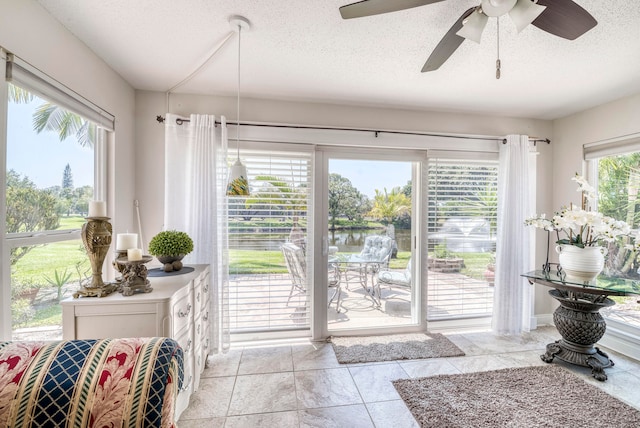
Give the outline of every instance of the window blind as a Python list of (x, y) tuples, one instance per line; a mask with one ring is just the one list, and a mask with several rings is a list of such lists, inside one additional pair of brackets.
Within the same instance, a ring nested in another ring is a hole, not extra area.
[[(270, 332), (288, 330), (308, 330), (310, 326), (310, 305), (312, 269), (312, 245), (303, 245), (310, 240), (311, 205), (312, 177), (312, 151), (301, 151), (299, 147), (297, 151), (277, 150), (241, 149), (240, 156), (248, 171), (251, 195), (246, 198), (229, 198), (229, 277), (231, 334)], [(294, 287), (291, 273), (287, 269), (281, 247), (295, 234), (298, 245), (304, 246), (303, 283), (301, 287)], [(231, 157), (235, 159), (235, 150)]]
[(478, 160), (443, 158), (430, 158), (428, 162), (427, 243), (428, 254), (427, 319), (432, 321), (491, 316), (493, 301), (492, 274), (491, 265), (494, 261), (497, 217), (497, 183), (498, 161), (492, 159)]
[(12, 54), (8, 54), (6, 64), (6, 79), (7, 81), (30, 91), (54, 103), (67, 110), (77, 114), (97, 124), (101, 127), (112, 132), (115, 128), (115, 117), (54, 79)]
[(593, 160), (607, 156), (625, 154), (640, 151), (640, 133), (620, 137), (594, 143), (585, 144), (583, 148), (584, 160)]

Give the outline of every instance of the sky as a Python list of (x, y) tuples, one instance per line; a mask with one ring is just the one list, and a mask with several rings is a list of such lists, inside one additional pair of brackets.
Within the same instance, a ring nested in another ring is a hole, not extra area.
[(375, 196), (375, 189), (382, 191), (386, 188), (389, 192), (394, 187), (401, 187), (405, 185), (411, 180), (412, 162), (410, 161), (403, 162), (393, 161), (362, 160), (342, 159), (330, 159), (329, 164), (329, 173), (337, 173), (349, 179), (354, 187), (371, 199)]
[(13, 169), (22, 175), (26, 175), (39, 188), (46, 188), (57, 185), (61, 186), (65, 164), (70, 163), (74, 187), (81, 187), (85, 185), (93, 186), (93, 175), (94, 165), (92, 148), (82, 148), (74, 137), (70, 137), (61, 142), (56, 133), (51, 131), (44, 131), (38, 134), (33, 130), (32, 115), (35, 108), (45, 102), (37, 97), (32, 103), (24, 104), (9, 103), (8, 114), (7, 139), (7, 169)]

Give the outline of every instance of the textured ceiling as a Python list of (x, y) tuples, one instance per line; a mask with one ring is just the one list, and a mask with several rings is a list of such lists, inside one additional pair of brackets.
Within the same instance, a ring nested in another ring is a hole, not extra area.
[[(475, 112), (518, 117), (553, 119), (632, 94), (640, 93), (640, 0), (574, 0), (599, 20), (596, 27), (573, 42), (559, 38), (530, 25), (518, 35), (508, 15), (500, 19), (500, 56), (502, 64), (502, 78), (495, 80), (496, 40), (496, 19), (490, 19), (480, 45), (467, 40), (439, 70), (421, 74), (421, 68), (436, 44), (465, 10), (478, 4), (480, 0), (451, 0), (394, 13), (342, 21), (338, 9), (352, 0), (39, 0), (40, 4), (134, 87), (141, 90), (166, 91), (181, 81), (202, 63), (230, 32), (229, 15), (240, 14), (251, 20), (252, 29), (242, 33), (242, 96), (432, 110)], [(174, 91), (190, 93), (234, 95), (236, 90), (237, 42), (235, 34), (229, 41), (195, 77)]]

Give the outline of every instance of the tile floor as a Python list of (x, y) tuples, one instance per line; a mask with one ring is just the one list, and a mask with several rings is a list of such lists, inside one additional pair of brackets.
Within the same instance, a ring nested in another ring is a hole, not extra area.
[[(539, 357), (546, 344), (559, 338), (554, 327), (543, 327), (519, 337), (498, 337), (489, 332), (457, 333), (444, 333), (467, 354), (463, 357), (402, 361), (366, 364), (340, 365), (337, 361), (331, 345), (327, 343), (296, 344), (287, 346), (233, 349), (229, 353), (211, 357), (200, 384), (200, 389), (192, 396), (190, 405), (180, 417), (179, 428), (204, 428), (213, 427), (236, 428), (343, 427), (348, 428), (371, 427), (385, 428), (389, 427), (406, 428), (418, 426), (390, 382), (395, 379), (470, 372), (545, 364)], [(589, 370), (558, 362), (589, 382), (640, 410), (640, 362), (609, 352), (616, 365), (606, 371), (610, 378), (605, 382), (598, 382), (589, 376)]]

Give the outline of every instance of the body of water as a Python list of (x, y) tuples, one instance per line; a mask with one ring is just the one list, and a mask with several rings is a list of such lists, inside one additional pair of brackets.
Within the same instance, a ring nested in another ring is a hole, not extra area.
[[(229, 245), (231, 249), (262, 250), (280, 250), (281, 245), (288, 240), (289, 232), (263, 232), (257, 231), (253, 233), (229, 234)], [(365, 230), (351, 230), (329, 231), (328, 235), (330, 246), (337, 246), (340, 252), (359, 252), (363, 249), (366, 236), (373, 235), (385, 235), (384, 229), (367, 229)], [(396, 229), (395, 234), (396, 243), (399, 251), (410, 251), (411, 247), (411, 234), (410, 230), (400, 229)]]

